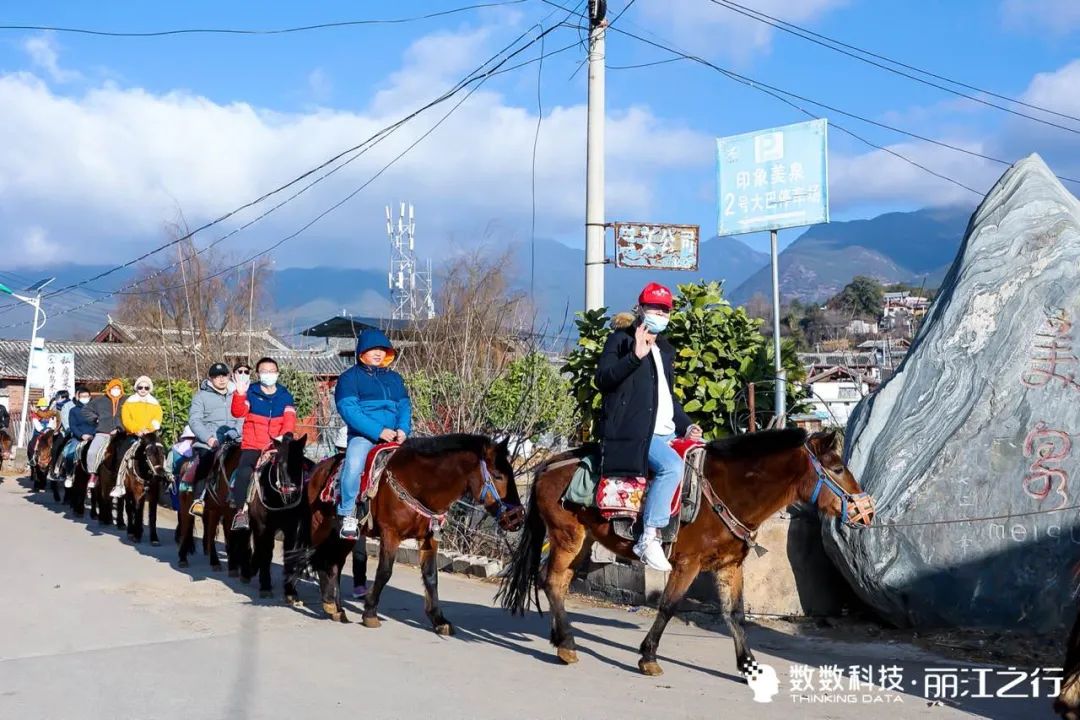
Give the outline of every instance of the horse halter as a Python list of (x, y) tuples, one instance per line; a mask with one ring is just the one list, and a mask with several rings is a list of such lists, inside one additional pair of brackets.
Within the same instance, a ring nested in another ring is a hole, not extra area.
[(499, 494), (485, 459), (481, 457), (479, 462), (482, 480), (482, 488), (477, 500), (487, 506), (486, 499), (490, 497), (495, 508), (494, 517), (502, 528), (512, 532), (512, 528), (519, 528), (524, 519), (524, 509), (519, 505), (506, 503)]
[(866, 491), (853, 494), (846, 491), (837, 484), (824, 468), (810, 447), (806, 445), (812, 466), (817, 476), (817, 481), (810, 499), (810, 504), (815, 505), (823, 487), (832, 492), (841, 502), (841, 517), (843, 522), (850, 527), (859, 527), (871, 525), (875, 512), (875, 505), (872, 497)]

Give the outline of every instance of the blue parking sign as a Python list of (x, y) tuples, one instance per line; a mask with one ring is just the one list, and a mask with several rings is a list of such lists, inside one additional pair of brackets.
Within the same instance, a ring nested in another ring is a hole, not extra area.
[(718, 235), (723, 236), (828, 223), (827, 120), (819, 119), (812, 121), (717, 139), (719, 207)]

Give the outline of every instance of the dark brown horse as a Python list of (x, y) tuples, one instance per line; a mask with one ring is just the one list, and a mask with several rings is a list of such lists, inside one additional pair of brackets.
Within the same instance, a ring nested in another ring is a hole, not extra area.
[[(861, 489), (843, 463), (839, 435), (831, 431), (810, 436), (798, 429), (761, 432), (709, 443), (704, 468), (702, 507), (695, 520), (681, 528), (669, 559), (673, 567), (660, 601), (658, 616), (640, 648), (639, 669), (649, 676), (662, 674), (656, 653), (664, 629), (699, 572), (714, 571), (723, 602), (723, 616), (733, 636), (739, 670), (745, 673), (753, 668), (754, 657), (747, 644), (743, 627), (743, 565), (760, 524), (780, 510), (798, 501), (809, 503), (830, 517), (842, 516), (849, 522), (869, 523), (872, 518), (872, 501)], [(531, 496), (525, 530), (497, 596), (506, 610), (523, 615), (534, 596), (539, 611), (539, 588), (545, 590), (552, 613), (551, 640), (561, 661), (570, 665), (579, 659), (563, 602), (587, 534), (619, 556), (633, 560), (632, 542), (617, 536), (596, 509), (561, 501), (577, 465), (571, 461), (589, 450), (577, 450), (550, 459), (537, 473)], [(546, 531), (551, 544), (545, 572), (541, 573), (541, 553)], [(572, 460), (550, 471), (547, 467), (564, 460)]]
[[(87, 469), (90, 441), (80, 442), (76, 452), (74, 466), (72, 472), (72, 485), (67, 494), (67, 501), (75, 517), (81, 517), (85, 514), (88, 495), (88, 487), (89, 473)], [(96, 501), (91, 497), (91, 518), (97, 518)]]
[[(203, 524), (203, 551), (209, 558), (212, 571), (220, 571), (222, 567), (216, 545), (217, 530), (220, 524), (227, 541), (236, 511), (229, 506), (229, 479), (239, 463), (240, 445), (236, 442), (211, 455), (212, 468), (206, 479), (207, 489), (204, 497)], [(176, 535), (179, 553), (179, 567), (189, 567), (188, 557), (195, 551), (194, 538), (195, 517), (191, 515), (190, 510), (194, 497), (193, 488), (179, 492), (179, 514)], [(231, 551), (228, 556), (229, 575), (234, 577), (240, 574), (241, 558)]]
[[(378, 604), (382, 590), (391, 577), (397, 551), (402, 539), (420, 539), (420, 564), (425, 593), (425, 612), (439, 635), (452, 635), (454, 630), (439, 608), (436, 561), (438, 546), (436, 531), (454, 502), (468, 494), (494, 516), (504, 530), (513, 531), (519, 528), (523, 517), (506, 442), (497, 444), (485, 435), (452, 434), (443, 436), (408, 439), (390, 458), (371, 506), (373, 526), (364, 533), (380, 540), (379, 563), (373, 587), (366, 597), (362, 623), (369, 628), (379, 627)], [(323, 610), (334, 620), (347, 623), (340, 596), (340, 574), (356, 543), (340, 539), (335, 505), (321, 500), (321, 492), (344, 456), (340, 454), (317, 464), (308, 485), (307, 499), (310, 509), (302, 536), (309, 541), (303, 557), (318, 572)]]
[[(151, 546), (160, 545), (157, 529), (157, 510), (163, 483), (167, 482), (165, 467), (166, 449), (155, 432), (138, 438), (130, 437), (125, 446), (119, 447), (122, 457), (118, 480), (124, 484), (126, 491), (124, 498), (128, 519), (128, 537), (137, 543), (142, 541), (144, 509), (149, 506), (148, 511)], [(132, 448), (130, 457), (124, 461), (128, 448)]]
[[(1072, 628), (1066, 644), (1066, 655), (1063, 669), (1064, 673), (1061, 689), (1054, 703), (1054, 711), (1059, 715), (1067, 720), (1080, 720), (1080, 614), (1078, 614)], [(1080, 566), (1077, 573), (1080, 576)]]
[(295, 585), (295, 561), (301, 518), (307, 511), (304, 483), (306, 472), (313, 464), (304, 457), (306, 435), (295, 441), (288, 436), (274, 443), (272, 456), (252, 477), (254, 493), (248, 505), (250, 530), (237, 530), (229, 532), (229, 552), (253, 552), (251, 564), (242, 561), (243, 581), (248, 582), (253, 569), (259, 572), (260, 598), (272, 598), (271, 564), (277, 531), (283, 534), (284, 573), (284, 594), (287, 605), (300, 605)]
[(112, 497), (111, 492), (117, 485), (121, 463), (123, 459), (123, 450), (126, 449), (129, 436), (126, 432), (117, 430), (113, 432), (104, 451), (98, 470), (98, 483), (91, 493), (93, 506), (96, 507), (97, 519), (101, 525), (106, 526), (114, 524), (113, 513), (115, 508), (115, 525), (118, 530), (126, 530), (124, 501)]

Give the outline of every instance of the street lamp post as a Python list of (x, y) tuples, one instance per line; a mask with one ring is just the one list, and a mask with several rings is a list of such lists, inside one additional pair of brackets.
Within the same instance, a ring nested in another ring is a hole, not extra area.
[[(17, 441), (17, 447), (26, 447), (26, 435), (28, 407), (30, 388), (30, 379), (33, 357), (38, 331), (43, 328), (47, 320), (47, 316), (41, 307), (41, 290), (56, 278), (48, 278), (32, 284), (26, 291), (36, 293), (32, 296), (19, 294), (0, 283), (0, 292), (11, 296), (34, 307), (34, 314), (30, 346), (28, 356), (27, 370), (24, 388), (20, 424)], [(41, 318), (39, 325), (39, 314)]]

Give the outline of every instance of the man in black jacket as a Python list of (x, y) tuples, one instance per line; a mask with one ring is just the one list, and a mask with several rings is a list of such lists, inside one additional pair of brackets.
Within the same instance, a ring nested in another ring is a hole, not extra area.
[(602, 474), (606, 477), (647, 477), (650, 468), (655, 474), (647, 489), (643, 512), (643, 531), (633, 551), (648, 566), (661, 571), (672, 570), (658, 539), (658, 530), (667, 526), (671, 518), (670, 508), (683, 471), (681, 458), (668, 444), (678, 435), (701, 438), (701, 429), (692, 423), (672, 391), (674, 380), (672, 366), (675, 351), (661, 333), (666, 329), (673, 305), (672, 293), (667, 288), (651, 282), (641, 293), (636, 314), (619, 314), (614, 320), (615, 331), (609, 336), (598, 363), (596, 381), (603, 398), (598, 431), (602, 446)]

